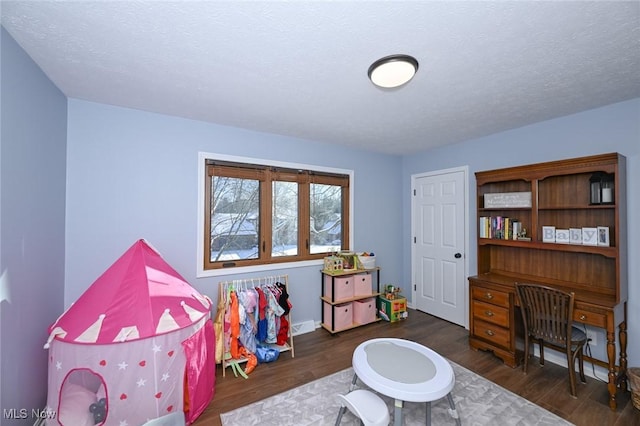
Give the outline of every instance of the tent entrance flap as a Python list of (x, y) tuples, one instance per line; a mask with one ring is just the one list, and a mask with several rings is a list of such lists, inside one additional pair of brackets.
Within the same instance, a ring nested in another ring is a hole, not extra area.
[(85, 368), (72, 369), (64, 380), (61, 388), (58, 411), (58, 418), (61, 425), (66, 426), (89, 426), (104, 425), (107, 416), (108, 407), (105, 382), (101, 376), (89, 369)]

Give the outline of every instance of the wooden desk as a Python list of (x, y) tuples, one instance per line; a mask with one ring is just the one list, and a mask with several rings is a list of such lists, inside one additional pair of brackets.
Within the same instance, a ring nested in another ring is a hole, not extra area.
[[(515, 368), (521, 363), (523, 355), (522, 350), (517, 347), (516, 342), (522, 335), (521, 316), (515, 295), (516, 278), (488, 273), (469, 278), (470, 286), (470, 334), (469, 343), (472, 348), (492, 351), (508, 365)], [(627, 391), (627, 324), (626, 301), (616, 304), (613, 298), (607, 298), (602, 295), (582, 290), (573, 289), (560, 285), (554, 286), (565, 291), (574, 291), (575, 297), (574, 321), (605, 330), (607, 339), (607, 362), (586, 358), (608, 369), (609, 406), (613, 410), (617, 408), (616, 393), (618, 384), (623, 391)], [(616, 326), (618, 330), (620, 348), (619, 363), (616, 367)], [(536, 282), (532, 280), (519, 280), (523, 282)]]
[[(521, 315), (515, 307), (515, 282), (544, 284), (575, 293), (575, 321), (606, 330), (607, 340), (607, 362), (600, 362), (608, 371), (609, 406), (616, 410), (616, 385), (626, 391), (627, 345), (626, 304), (628, 297), (626, 169), (626, 158), (617, 153), (599, 155), (476, 172), (477, 276), (470, 278), (470, 344), (471, 348), (491, 350), (508, 365), (516, 367), (523, 354), (515, 346), (521, 331)], [(604, 181), (613, 186), (613, 197), (601, 198)], [(616, 327), (619, 331), (620, 352), (618, 369), (616, 365)]]

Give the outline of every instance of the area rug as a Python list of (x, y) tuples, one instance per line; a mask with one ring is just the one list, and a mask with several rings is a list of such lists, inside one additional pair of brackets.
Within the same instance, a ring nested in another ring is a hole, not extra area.
[[(258, 425), (272, 426), (295, 425), (334, 425), (340, 405), (336, 397), (336, 393), (347, 393), (353, 376), (353, 370), (350, 368), (306, 384), (294, 389), (220, 415), (223, 426)], [(570, 423), (550, 412), (455, 363), (450, 362), (455, 373), (456, 383), (452, 392), (457, 411), (463, 426), (498, 425), (515, 425), (519, 426), (540, 425), (572, 425)], [(403, 416), (405, 425), (425, 425), (426, 404), (406, 402), (404, 406)], [(455, 420), (450, 416), (447, 398), (432, 403), (432, 425), (455, 425)], [(341, 425), (359, 425), (359, 420), (348, 411), (342, 418)], [(393, 400), (381, 395), (393, 416)], [(367, 388), (359, 380), (358, 388)]]

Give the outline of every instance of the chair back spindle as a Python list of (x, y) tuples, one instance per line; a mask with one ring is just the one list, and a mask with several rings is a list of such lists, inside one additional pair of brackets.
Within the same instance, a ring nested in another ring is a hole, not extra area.
[(544, 366), (544, 346), (546, 345), (566, 353), (570, 375), (571, 396), (576, 396), (575, 373), (575, 361), (578, 360), (581, 381), (585, 382), (583, 367), (583, 348), (587, 341), (586, 333), (573, 326), (573, 316), (575, 297), (574, 292), (565, 292), (552, 287), (536, 284), (515, 283), (516, 293), (522, 316), (525, 332), (524, 372), (526, 373), (528, 364), (530, 340), (537, 341), (540, 349), (540, 364)]
[(573, 314), (574, 297), (574, 293), (567, 293), (548, 287), (541, 291), (537, 288), (521, 285), (520, 303), (525, 310), (525, 328), (528, 329), (531, 336), (537, 339), (541, 339), (560, 346), (564, 346), (570, 340)]

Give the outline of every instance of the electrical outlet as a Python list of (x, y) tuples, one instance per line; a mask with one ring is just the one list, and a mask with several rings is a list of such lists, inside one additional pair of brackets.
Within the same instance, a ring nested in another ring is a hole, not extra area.
[(587, 330), (587, 339), (590, 341), (588, 342), (590, 346), (596, 346), (598, 345), (597, 340), (597, 333), (593, 330)]

